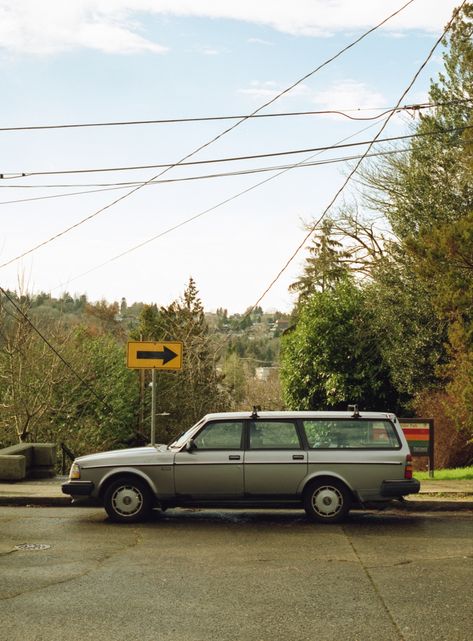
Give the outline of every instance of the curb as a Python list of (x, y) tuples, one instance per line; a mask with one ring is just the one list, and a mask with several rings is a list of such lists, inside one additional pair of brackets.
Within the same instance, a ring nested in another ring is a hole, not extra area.
[[(473, 511), (473, 494), (459, 494), (451, 493), (448, 497), (431, 494), (424, 494), (425, 499), (417, 500), (407, 499), (404, 501), (395, 501), (382, 511), (425, 512), (440, 512)], [(32, 496), (28, 497), (24, 496), (0, 496), (0, 506), (7, 507), (80, 507), (84, 506), (91, 507), (97, 507), (93, 505), (78, 502), (74, 504), (69, 496)]]
[(386, 509), (393, 509), (408, 512), (448, 512), (469, 511), (473, 511), (473, 500), (451, 500), (435, 499), (431, 500), (427, 499), (427, 500), (416, 501), (408, 500)]
[(0, 506), (8, 507), (27, 507), (31, 506), (40, 507), (68, 507), (72, 506), (71, 499), (65, 496), (63, 497), (57, 496), (59, 497), (0, 497)]

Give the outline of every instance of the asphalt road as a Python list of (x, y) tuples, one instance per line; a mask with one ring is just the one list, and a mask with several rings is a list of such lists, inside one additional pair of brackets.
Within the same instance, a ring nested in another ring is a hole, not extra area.
[[(353, 513), (344, 526), (322, 526), (309, 523), (301, 511), (169, 511), (144, 524), (123, 526), (110, 524), (100, 508), (11, 508), (0, 508), (0, 641), (81, 641), (90, 639), (106, 641), (356, 641), (471, 641), (473, 637), (473, 513), (417, 513), (407, 512)], [(21, 544), (47, 545), (46, 549), (14, 549)]]

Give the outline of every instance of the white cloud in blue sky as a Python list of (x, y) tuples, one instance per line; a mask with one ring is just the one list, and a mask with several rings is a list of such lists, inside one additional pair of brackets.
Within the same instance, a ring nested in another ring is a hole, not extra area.
[[(228, 0), (217, 2), (212, 0), (52, 0), (0, 0), (0, 47), (11, 52), (31, 54), (50, 54), (79, 47), (95, 49), (109, 53), (135, 53), (141, 51), (164, 53), (168, 47), (145, 36), (142, 23), (147, 15), (216, 18), (241, 21), (267, 26), (279, 31), (295, 35), (326, 36), (342, 31), (364, 28), (375, 23), (402, 5), (398, 0), (364, 0), (358, 3), (351, 0), (283, 0)], [(422, 3), (414, 3), (384, 27), (394, 36), (402, 36), (405, 29), (436, 31), (444, 24), (447, 10), (456, 6), (456, 0), (431, 1), (428, 12)]]

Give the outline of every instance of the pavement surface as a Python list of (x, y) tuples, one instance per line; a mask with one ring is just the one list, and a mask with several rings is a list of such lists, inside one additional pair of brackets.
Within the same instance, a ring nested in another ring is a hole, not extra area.
[[(473, 509), (473, 480), (457, 481), (430, 480), (421, 482), (421, 490), (419, 494), (410, 496), (401, 504), (405, 509), (444, 510)], [(36, 505), (48, 507), (57, 506), (71, 506), (71, 498), (62, 493), (61, 484), (67, 480), (66, 476), (52, 479), (28, 480), (16, 482), (0, 482), (0, 505), (7, 506), (19, 506)]]
[(301, 510), (169, 510), (165, 513), (155, 512), (146, 523), (117, 525), (110, 522), (101, 508), (35, 507), (0, 507), (0, 641), (270, 641), (472, 641), (473, 618), (471, 587), (473, 580), (473, 511), (438, 512), (397, 510), (352, 512), (344, 524), (327, 526), (310, 523)]

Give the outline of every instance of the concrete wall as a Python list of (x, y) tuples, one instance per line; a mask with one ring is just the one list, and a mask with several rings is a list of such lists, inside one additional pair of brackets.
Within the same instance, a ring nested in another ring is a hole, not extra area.
[(42, 444), (30, 443), (24, 443), (0, 449), (0, 481), (4, 480), (13, 481), (21, 480), (25, 478), (46, 478), (55, 476), (56, 450), (56, 445), (51, 443)]

